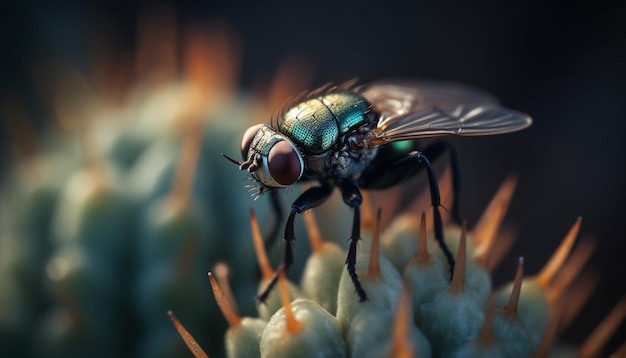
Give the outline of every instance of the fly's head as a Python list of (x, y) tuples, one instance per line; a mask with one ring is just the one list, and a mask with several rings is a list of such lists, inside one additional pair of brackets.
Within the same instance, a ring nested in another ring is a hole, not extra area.
[(267, 125), (261, 124), (253, 126), (246, 130), (243, 136), (241, 146), (241, 150), (243, 161), (239, 162), (227, 157), (226, 158), (239, 165), (240, 170), (247, 170), (255, 181), (259, 184), (259, 194), (268, 190), (287, 187), (295, 183), (301, 178), (304, 171), (304, 161), (302, 155), (292, 141), (284, 135), (278, 132)]

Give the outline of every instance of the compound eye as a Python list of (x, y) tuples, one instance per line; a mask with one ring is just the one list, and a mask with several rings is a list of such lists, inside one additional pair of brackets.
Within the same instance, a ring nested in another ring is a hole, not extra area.
[(242, 157), (245, 162), (248, 158), (248, 153), (253, 140), (256, 134), (262, 125), (260, 124), (251, 127), (247, 129), (243, 136), (241, 146)]
[(271, 177), (277, 182), (282, 185), (290, 185), (296, 182), (300, 178), (302, 171), (302, 164), (300, 158), (295, 149), (288, 141), (279, 141), (271, 148), (268, 157), (268, 165)]

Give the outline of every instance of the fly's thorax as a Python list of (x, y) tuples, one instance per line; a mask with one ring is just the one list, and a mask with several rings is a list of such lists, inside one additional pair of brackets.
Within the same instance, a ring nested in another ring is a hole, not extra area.
[(340, 134), (344, 134), (355, 128), (359, 127), (368, 122), (367, 115), (369, 111), (370, 105), (363, 97), (357, 94), (348, 92), (341, 92), (337, 93), (330, 93), (321, 97), (322, 102), (325, 104), (334, 115), (338, 124)]
[(304, 177), (307, 179), (324, 180), (349, 179), (358, 179), (375, 157), (379, 148), (367, 148), (354, 150), (345, 145), (342, 149), (336, 150), (331, 150), (318, 155), (308, 155), (304, 157), (305, 163), (305, 170)]
[(327, 94), (301, 102), (286, 111), (279, 124), (279, 131), (291, 139), (307, 154), (317, 155), (325, 152), (336, 146), (337, 142), (343, 135), (356, 128), (368, 123), (369, 104), (364, 98), (357, 94), (348, 92), (338, 92)]
[(304, 161), (300, 152), (295, 144), (286, 136), (278, 132), (266, 125), (259, 125), (255, 135), (251, 139), (246, 160), (242, 169), (248, 169), (253, 177), (263, 185), (269, 187), (279, 188), (288, 186), (296, 182), (302, 175), (304, 171)]
[(301, 103), (289, 109), (284, 115), (279, 125), (280, 131), (288, 136), (304, 150), (310, 154), (320, 154), (332, 148), (339, 136), (339, 132), (337, 124), (332, 113), (326, 105), (316, 97)]
[(374, 147), (375, 148), (365, 148), (354, 151), (355, 150), (342, 150), (335, 152), (327, 157), (326, 165), (331, 176), (338, 178), (347, 178), (358, 179), (375, 157), (377, 152), (378, 148)]

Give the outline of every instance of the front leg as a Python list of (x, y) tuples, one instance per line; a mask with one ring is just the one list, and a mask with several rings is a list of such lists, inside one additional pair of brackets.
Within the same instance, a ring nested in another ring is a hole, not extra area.
[(327, 184), (321, 186), (310, 188), (300, 195), (294, 202), (291, 207), (290, 213), (287, 219), (284, 235), (285, 247), (284, 252), (283, 261), (266, 287), (257, 297), (258, 302), (265, 302), (269, 294), (277, 282), (281, 270), (286, 274), (293, 262), (293, 242), (295, 239), (294, 222), (296, 214), (300, 214), (306, 210), (316, 207), (325, 202), (332, 193), (333, 187)]
[(342, 193), (343, 201), (354, 210), (353, 222), (351, 231), (349, 248), (346, 261), (347, 270), (351, 278), (353, 284), (361, 302), (366, 301), (367, 300), (367, 296), (360, 283), (356, 270), (356, 260), (357, 242), (361, 239), (360, 234), (361, 221), (360, 216), (360, 207), (362, 203), (362, 197), (358, 188), (351, 182), (344, 182), (339, 185), (339, 187)]

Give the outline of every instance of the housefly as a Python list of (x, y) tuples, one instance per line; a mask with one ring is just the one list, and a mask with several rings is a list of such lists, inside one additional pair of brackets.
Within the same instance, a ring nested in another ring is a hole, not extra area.
[[(294, 220), (296, 215), (322, 204), (337, 187), (340, 191), (344, 202), (353, 209), (353, 219), (346, 266), (360, 300), (365, 301), (368, 297), (361, 285), (355, 269), (357, 244), (360, 237), (360, 206), (362, 202), (361, 190), (385, 189), (395, 185), (422, 169), (426, 170), (433, 209), (435, 236), (446, 257), (452, 272), (454, 259), (444, 240), (439, 191), (435, 173), (428, 158), (434, 159), (444, 152), (451, 152), (452, 168), (458, 167), (455, 153), (446, 141), (438, 141), (420, 151), (413, 144), (417, 139), (455, 135), (462, 136), (476, 136), (500, 134), (517, 131), (528, 127), (532, 121), (529, 116), (500, 106), (495, 98), (477, 89), (456, 84), (388, 81), (359, 86), (353, 81), (337, 86), (328, 85), (300, 97), (284, 109), (271, 124), (261, 124), (250, 127), (243, 136), (241, 148), (243, 161), (226, 158), (251, 174), (258, 194), (272, 192), (271, 198), (279, 218), (283, 216), (275, 192), (297, 183), (314, 181), (318, 184), (303, 192), (291, 205), (284, 232), (285, 241), (283, 262), (266, 288), (257, 298), (263, 302), (275, 284), (280, 270), (287, 271), (293, 262)], [(410, 141), (410, 149), (399, 153), (395, 142)], [(453, 174), (453, 189), (458, 193), (458, 175)], [(451, 213), (458, 218), (456, 198)]]

